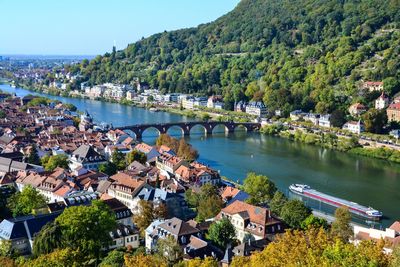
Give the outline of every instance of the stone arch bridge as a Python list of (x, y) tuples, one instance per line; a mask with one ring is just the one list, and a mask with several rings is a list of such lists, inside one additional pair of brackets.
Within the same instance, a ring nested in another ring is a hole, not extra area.
[(248, 122), (244, 123), (236, 122), (229, 122), (209, 121), (205, 122), (199, 121), (195, 121), (193, 122), (181, 122), (163, 123), (141, 124), (132, 125), (128, 126), (114, 127), (121, 130), (130, 130), (136, 135), (136, 139), (142, 139), (143, 132), (150, 128), (158, 130), (159, 134), (163, 134), (167, 133), (168, 129), (172, 127), (177, 127), (181, 129), (183, 135), (190, 135), (190, 130), (194, 127), (198, 125), (203, 127), (207, 135), (211, 135), (215, 127), (220, 125), (224, 126), (227, 133), (233, 133), (236, 127), (244, 127), (247, 132), (252, 132), (261, 128), (261, 123), (256, 123)]

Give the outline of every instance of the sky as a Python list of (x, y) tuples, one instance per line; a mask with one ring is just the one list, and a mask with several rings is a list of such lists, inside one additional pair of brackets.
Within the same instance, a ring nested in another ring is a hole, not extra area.
[(239, 0), (0, 0), (0, 55), (20, 54), (27, 55), (93, 55), (102, 54), (111, 50), (115, 40), (117, 49), (124, 49), (128, 44), (155, 33), (189, 27), (197, 26), (198, 24), (210, 22), (232, 10), (238, 4)]

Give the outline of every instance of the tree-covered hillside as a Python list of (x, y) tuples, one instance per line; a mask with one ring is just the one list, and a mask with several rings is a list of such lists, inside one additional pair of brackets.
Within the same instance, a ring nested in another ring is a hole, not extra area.
[(392, 95), (399, 90), (400, 20), (400, 0), (242, 0), (234, 10), (213, 22), (193, 28), (156, 34), (129, 45), (126, 49), (99, 56), (90, 62), (85, 61), (79, 66), (72, 67), (74, 72), (81, 70), (85, 80), (93, 84), (109, 82), (131, 83), (135, 77), (165, 92), (177, 92), (215, 94), (224, 94), (225, 102), (231, 105), (237, 100), (262, 99), (271, 110), (279, 108), (286, 112), (298, 108), (320, 112), (330, 112), (338, 108), (346, 108), (351, 102), (358, 101), (368, 103), (374, 96), (359, 96), (358, 83), (362, 80), (384, 80), (387, 92)]

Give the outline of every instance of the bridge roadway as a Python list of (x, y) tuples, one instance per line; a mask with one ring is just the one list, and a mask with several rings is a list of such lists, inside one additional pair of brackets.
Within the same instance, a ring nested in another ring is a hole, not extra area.
[(140, 124), (132, 125), (128, 126), (114, 127), (121, 130), (130, 130), (136, 135), (136, 139), (142, 139), (143, 132), (150, 128), (154, 128), (161, 134), (167, 133), (168, 129), (172, 127), (177, 127), (181, 129), (183, 135), (190, 135), (190, 131), (193, 127), (198, 125), (203, 127), (207, 135), (211, 135), (214, 128), (219, 125), (223, 125), (227, 133), (233, 133), (236, 127), (244, 127), (247, 132), (252, 132), (260, 129), (261, 125), (260, 123), (246, 122), (245, 123), (229, 121), (228, 122), (210, 121), (195, 121), (191, 122), (180, 122), (162, 123)]

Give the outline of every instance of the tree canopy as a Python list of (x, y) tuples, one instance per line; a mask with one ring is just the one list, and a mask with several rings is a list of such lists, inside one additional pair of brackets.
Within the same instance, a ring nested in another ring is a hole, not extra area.
[(42, 165), (44, 166), (46, 171), (52, 171), (56, 168), (59, 167), (64, 168), (68, 168), (68, 156), (63, 154), (58, 154), (60, 155), (55, 155), (47, 156), (49, 155), (44, 156), (41, 160)]
[(236, 238), (236, 231), (234, 227), (231, 222), (226, 217), (221, 220), (213, 223), (210, 227), (206, 236), (206, 237), (216, 245), (221, 248), (224, 249), (226, 248), (228, 244), (233, 244)]
[(332, 223), (331, 230), (332, 235), (338, 238), (344, 242), (348, 242), (350, 238), (351, 238), (353, 234), (353, 230), (351, 224), (350, 226), (351, 219), (351, 215), (347, 207), (340, 207), (336, 209), (335, 214), (335, 221)]
[(248, 200), (249, 203), (256, 205), (264, 204), (272, 199), (277, 189), (274, 183), (270, 181), (268, 177), (263, 175), (259, 175), (251, 172), (252, 173), (248, 173), (243, 183), (243, 190), (251, 196)]
[(11, 196), (8, 200), (8, 206), (12, 213), (14, 217), (18, 216), (31, 214), (34, 209), (42, 208), (46, 205), (47, 201), (46, 197), (39, 193), (36, 189), (29, 185), (26, 185), (21, 192), (17, 192)]
[(303, 204), (303, 202), (299, 200), (295, 199), (291, 199), (286, 202), (283, 206), (281, 210), (280, 216), (290, 227), (295, 228), (300, 228), (303, 221), (311, 214), (311, 210)]
[(234, 257), (231, 267), (263, 266), (355, 266), (389, 266), (390, 261), (390, 257), (383, 252), (383, 248), (384, 242), (380, 242), (364, 241), (360, 244), (356, 246), (350, 243), (346, 243), (333, 239), (326, 231), (321, 228), (311, 228), (305, 231), (293, 230), (295, 231), (288, 231), (282, 236), (278, 238), (277, 242), (273, 242), (266, 247), (262, 252), (253, 253), (250, 257)]
[(200, 192), (196, 193), (189, 189), (185, 192), (185, 198), (190, 206), (196, 208), (197, 214), (196, 220), (200, 222), (213, 217), (217, 215), (223, 206), (223, 202), (218, 192), (218, 188), (216, 186), (209, 184), (205, 184), (200, 188)]
[(70, 247), (75, 249), (79, 249), (83, 254), (94, 257), (98, 257), (101, 249), (108, 246), (111, 240), (109, 232), (114, 230), (116, 226), (115, 216), (106, 204), (95, 199), (90, 206), (75, 206), (65, 209), (61, 215), (55, 219), (55, 223), (60, 227), (61, 235), (61, 247), (66, 248)]
[(192, 161), (198, 158), (198, 154), (197, 150), (192, 147), (183, 137), (179, 140), (170, 136), (167, 134), (162, 134), (157, 138), (156, 143), (156, 145), (159, 146), (164, 145), (168, 147), (174, 151), (177, 155), (178, 156), (186, 160), (191, 161)]

